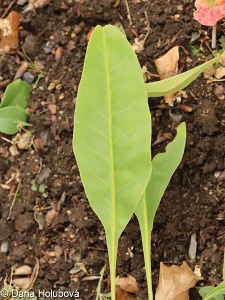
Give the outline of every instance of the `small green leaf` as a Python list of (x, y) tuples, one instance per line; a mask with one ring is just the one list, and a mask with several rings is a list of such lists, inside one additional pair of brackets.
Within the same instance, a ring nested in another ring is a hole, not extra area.
[(200, 52), (200, 49), (194, 46), (195, 45), (190, 45), (192, 54), (195, 56)]
[(160, 97), (170, 93), (176, 92), (184, 88), (197, 78), (199, 74), (203, 72), (206, 68), (210, 66), (214, 63), (218, 62), (222, 59), (224, 54), (222, 54), (211, 60), (199, 66), (180, 74), (170, 78), (163, 80), (155, 82), (152, 82), (145, 84), (148, 96), (149, 97)]
[(18, 126), (19, 122), (26, 122), (27, 116), (30, 114), (24, 109), (19, 107), (13, 106), (8, 106), (10, 107), (6, 107), (0, 108), (0, 132), (2, 132), (6, 134), (15, 134), (17, 131), (18, 133)]
[(37, 191), (37, 188), (35, 179), (33, 179), (30, 181), (31, 185), (31, 190), (33, 191)]
[(40, 193), (44, 193), (45, 192), (45, 188), (46, 188), (44, 183), (41, 183), (39, 186), (38, 190)]
[(219, 40), (220, 44), (223, 49), (225, 49), (225, 36), (223, 35), (222, 35)]
[(30, 97), (30, 88), (29, 84), (25, 82), (20, 79), (17, 80), (9, 84), (8, 85), (3, 96), (0, 108), (11, 106), (18, 106), (22, 108), (26, 108), (28, 104), (28, 100)]

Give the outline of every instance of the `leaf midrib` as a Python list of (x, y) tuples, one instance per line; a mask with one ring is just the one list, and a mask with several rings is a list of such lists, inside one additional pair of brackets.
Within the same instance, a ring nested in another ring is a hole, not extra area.
[(115, 222), (116, 218), (115, 211), (115, 184), (114, 163), (114, 155), (112, 139), (112, 104), (111, 100), (112, 96), (110, 90), (111, 92), (110, 77), (110, 70), (107, 58), (106, 58), (108, 54), (106, 42), (106, 38), (103, 39), (104, 43), (104, 56), (106, 72), (107, 76), (106, 75), (107, 86), (108, 106), (109, 126), (109, 138), (110, 156), (111, 180), (111, 187), (112, 194), (110, 195), (111, 199), (110, 204), (111, 202), (111, 206), (112, 218), (111, 217), (112, 224), (111, 233), (112, 245), (115, 245), (115, 238), (116, 240), (115, 233)]

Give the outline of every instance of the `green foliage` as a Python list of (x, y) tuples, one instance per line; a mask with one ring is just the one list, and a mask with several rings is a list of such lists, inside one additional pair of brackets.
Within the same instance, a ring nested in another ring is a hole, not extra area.
[[(218, 46), (217, 49), (213, 50), (211, 50), (212, 55), (216, 58), (219, 58), (219, 60), (215, 62), (219, 62), (219, 61), (223, 55), (222, 55), (225, 49), (225, 36), (223, 35), (222, 35), (219, 40)], [(197, 57), (202, 57), (204, 56), (202, 44), (198, 47), (194, 46), (192, 43), (190, 44), (191, 50), (193, 55)]]
[(197, 57), (203, 57), (204, 55), (202, 52), (202, 48), (200, 47), (198, 48), (191, 44), (191, 46), (190, 44), (192, 54)]
[(215, 58), (219, 53), (220, 55), (224, 52), (225, 48), (225, 36), (223, 35), (222, 35), (219, 40), (219, 42), (218, 49), (213, 50), (212, 53)]
[(24, 55), (29, 62), (29, 66), (28, 71), (36, 75), (37, 78), (34, 84), (33, 85), (34, 90), (37, 86), (40, 80), (41, 79), (47, 74), (43, 69), (42, 71), (42, 66), (40, 67), (38, 63), (34, 60), (33, 62), (26, 53), (23, 47), (22, 46), (22, 51)]
[(75, 122), (73, 146), (84, 187), (91, 206), (101, 221), (105, 229), (110, 263), (112, 299), (115, 299), (115, 278), (117, 247), (119, 237), (129, 221), (146, 186), (150, 176), (150, 114), (148, 108), (146, 91), (141, 70), (136, 55), (123, 34), (115, 27), (109, 25), (104, 27), (97, 26), (92, 34), (88, 47), (81, 81), (79, 87), (76, 105)]
[(136, 208), (135, 213), (138, 219), (140, 225), (142, 240), (145, 263), (148, 286), (149, 299), (153, 299), (151, 287), (151, 263), (150, 259), (151, 247), (150, 249), (151, 241), (151, 233), (153, 226), (153, 222), (155, 215), (157, 209), (167, 186), (174, 172), (178, 166), (182, 158), (184, 151), (186, 139), (186, 127), (185, 123), (181, 123), (177, 129), (177, 135), (173, 141), (167, 145), (165, 153), (160, 153), (153, 158), (152, 163), (152, 171), (150, 179), (148, 184), (143, 195)]
[(30, 85), (25, 82), (19, 79), (8, 85), (5, 92), (0, 105), (0, 132), (7, 134), (15, 134), (18, 130), (18, 125), (22, 124), (26, 124), (26, 121), (29, 114), (25, 109), (28, 103), (27, 101), (30, 97)]
[(223, 35), (222, 35), (219, 40), (221, 48), (224, 49), (225, 49), (225, 36)]
[(156, 209), (173, 173), (177, 167), (183, 155), (186, 136), (186, 128), (183, 122), (178, 128), (177, 135), (173, 142), (168, 146), (165, 153), (159, 154), (151, 161), (150, 147), (151, 143), (151, 118), (147, 102), (147, 95), (156, 97), (180, 90), (189, 84), (206, 68), (221, 58), (214, 59), (190, 71), (162, 81), (144, 84), (141, 69), (134, 52), (132, 48), (121, 31), (110, 25), (103, 27), (97, 26), (94, 30), (88, 45), (82, 76), (78, 91), (74, 122), (73, 149), (75, 154), (85, 191), (91, 206), (103, 224), (106, 234), (106, 240), (108, 249), (111, 278), (111, 299), (115, 300), (116, 262), (118, 239), (133, 214), (136, 213), (140, 223), (145, 259), (145, 264), (149, 289), (149, 300), (153, 299), (151, 288), (150, 252), (150, 237)]
[(204, 298), (201, 300), (224, 300), (225, 290), (225, 256), (224, 254), (223, 269), (223, 281), (216, 287), (210, 286), (206, 286), (200, 289), (199, 294)]

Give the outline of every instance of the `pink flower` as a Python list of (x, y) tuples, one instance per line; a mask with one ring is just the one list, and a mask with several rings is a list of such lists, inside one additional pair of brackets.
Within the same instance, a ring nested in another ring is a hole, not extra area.
[(195, 3), (195, 5), (197, 9), (194, 13), (194, 19), (198, 21), (200, 24), (208, 26), (212, 26), (216, 25), (217, 21), (225, 17), (225, 0), (216, 0), (215, 3), (214, 9), (210, 9), (209, 5), (206, 0), (196, 0)]

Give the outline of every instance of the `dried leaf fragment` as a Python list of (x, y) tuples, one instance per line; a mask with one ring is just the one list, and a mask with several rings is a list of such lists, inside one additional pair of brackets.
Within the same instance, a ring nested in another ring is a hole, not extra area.
[[(163, 56), (159, 58), (154, 60), (156, 67), (157, 71), (159, 75), (160, 80), (166, 79), (176, 75), (177, 73), (178, 68), (179, 52), (179, 46), (176, 46), (171, 49)], [(172, 94), (165, 95), (164, 98), (165, 98), (165, 102), (171, 105), (173, 104), (174, 97), (174, 93), (170, 93)]]
[(30, 275), (32, 273), (32, 269), (31, 267), (27, 265), (23, 265), (23, 266), (16, 268), (13, 274), (14, 275)]
[(116, 288), (116, 300), (134, 300), (135, 298), (134, 294), (129, 293), (121, 289), (120, 286), (117, 285)]
[(23, 5), (28, 2), (28, 6), (27, 7), (24, 11), (26, 13), (34, 9), (41, 8), (45, 7), (46, 6), (50, 3), (50, 0), (19, 0), (16, 4)]
[(181, 266), (174, 266), (174, 265), (170, 267), (166, 266), (161, 262), (160, 265), (160, 271), (159, 284), (156, 291), (155, 300), (189, 300), (189, 289), (193, 287), (199, 280), (203, 280), (203, 277), (195, 275), (185, 261)]
[(21, 289), (28, 290), (31, 285), (32, 282), (30, 277), (27, 277), (23, 278), (17, 278), (12, 280), (12, 282), (16, 289)]
[[(26, 265), (19, 268), (18, 269), (17, 273), (14, 273), (13, 276), (16, 275), (25, 275), (25, 274), (27, 271), (27, 275), (30, 275), (30, 277), (14, 278), (13, 277), (12, 282), (13, 286), (17, 289), (20, 289), (29, 290), (33, 285), (38, 275), (39, 269), (39, 262), (37, 258), (36, 259), (36, 263), (33, 269), (31, 275), (30, 273), (29, 266), (26, 266)], [(23, 273), (24, 271), (25, 273)]]
[(8, 48), (12, 48), (17, 47), (18, 43), (18, 29), (20, 22), (20, 17), (21, 17), (19, 13), (15, 11), (12, 11), (8, 16), (6, 19), (0, 19), (0, 49), (4, 50), (4, 51)]
[(136, 280), (133, 276), (129, 275), (128, 276), (128, 277), (119, 278), (118, 282), (117, 280), (117, 285), (120, 286), (121, 289), (125, 291), (130, 293), (137, 294), (139, 289), (138, 288)]
[(215, 73), (215, 77), (216, 79), (220, 79), (224, 77), (225, 75), (225, 67), (224, 66), (220, 66), (216, 69)]
[(47, 226), (51, 226), (52, 225), (57, 224), (58, 219), (59, 215), (59, 214), (55, 209), (51, 209), (51, 210), (47, 212), (46, 217), (46, 222)]

